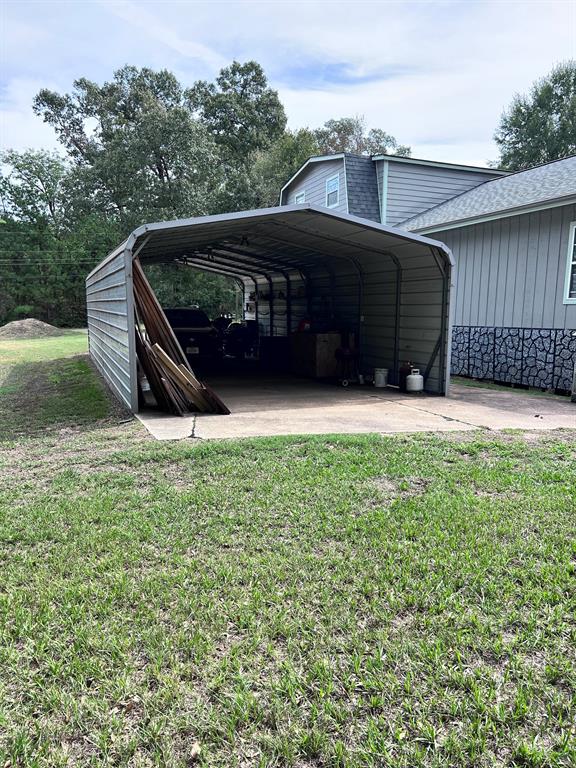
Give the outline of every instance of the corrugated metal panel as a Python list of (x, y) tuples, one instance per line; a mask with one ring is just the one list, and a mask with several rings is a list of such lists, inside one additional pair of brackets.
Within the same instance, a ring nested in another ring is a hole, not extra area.
[(94, 362), (111, 388), (127, 407), (136, 410), (138, 404), (134, 402), (135, 382), (133, 378), (133, 371), (135, 364), (133, 345), (133, 325), (131, 293), (132, 289), (131, 276), (127, 267), (127, 253), (121, 246), (95, 269), (90, 274), (86, 280), (86, 293), (89, 351)]
[(572, 329), (576, 327), (576, 305), (567, 305), (563, 302), (570, 223), (576, 219), (576, 205), (570, 205), (436, 233), (437, 237), (448, 245), (452, 251), (457, 265), (457, 282), (455, 292), (455, 325), (464, 326)]

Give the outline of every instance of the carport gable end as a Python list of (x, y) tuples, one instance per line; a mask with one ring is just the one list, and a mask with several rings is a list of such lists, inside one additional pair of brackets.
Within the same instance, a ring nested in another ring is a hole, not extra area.
[(361, 372), (371, 373), (377, 366), (390, 369), (389, 383), (397, 385), (400, 366), (408, 360), (424, 374), (426, 392), (447, 395), (449, 382), (451, 318), (450, 301), (455, 262), (449, 249), (441, 242), (349, 215), (305, 204), (146, 224), (138, 228), (90, 273), (86, 281), (90, 354), (115, 393), (135, 413), (138, 405), (132, 274), (132, 260), (137, 255), (142, 264), (175, 262), (233, 278), (244, 288), (246, 317), (258, 322), (261, 336), (276, 337), (290, 335), (307, 316), (355, 333)]

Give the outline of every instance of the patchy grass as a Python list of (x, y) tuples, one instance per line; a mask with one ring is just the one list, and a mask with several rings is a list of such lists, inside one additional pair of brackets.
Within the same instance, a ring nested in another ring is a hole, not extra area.
[(525, 389), (520, 387), (509, 386), (495, 383), (489, 380), (476, 379), (457, 376), (451, 376), (451, 382), (458, 385), (471, 388), (488, 389), (510, 394), (519, 393), (531, 396), (549, 398), (566, 401), (566, 395), (558, 395), (553, 392), (540, 389), (536, 387), (530, 387)]
[(387, 766), (573, 766), (576, 761), (576, 469), (575, 432), (540, 433), (537, 442), (518, 434), (314, 437), (169, 444), (152, 442), (134, 422), (122, 424), (110, 416), (79, 424), (72, 407), (66, 429), (43, 429), (0, 452), (0, 766), (291, 766), (295, 768)]
[(87, 355), (87, 338), (85, 330), (69, 332), (61, 336), (28, 340), (0, 341), (0, 440), (14, 440), (27, 435), (37, 435), (44, 431), (97, 423), (118, 409), (111, 401), (101, 381), (95, 376)]

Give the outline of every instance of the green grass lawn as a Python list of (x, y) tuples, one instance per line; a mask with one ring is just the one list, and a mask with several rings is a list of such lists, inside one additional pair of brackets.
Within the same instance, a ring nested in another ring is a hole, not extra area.
[(61, 336), (24, 340), (0, 340), (0, 438), (17, 440), (27, 435), (36, 436), (46, 430), (52, 431), (60, 426), (64, 428), (74, 425), (95, 423), (106, 417), (111, 409), (109, 400), (101, 384), (95, 377), (87, 356), (87, 335), (85, 330), (73, 330)]
[[(575, 766), (576, 760), (576, 434), (567, 432), (528, 434), (469, 433), (442, 435), (284, 438), (236, 441), (157, 443), (114, 408), (84, 357), (52, 358), (80, 353), (78, 337), (38, 342), (15, 353), (0, 343), (4, 387), (0, 397), (4, 441), (0, 436), (0, 766), (131, 766), (271, 766), (300, 768), (386, 766)], [(31, 411), (21, 389), (30, 386), (31, 370), (44, 381)], [(67, 363), (76, 362), (74, 386), (64, 379)]]

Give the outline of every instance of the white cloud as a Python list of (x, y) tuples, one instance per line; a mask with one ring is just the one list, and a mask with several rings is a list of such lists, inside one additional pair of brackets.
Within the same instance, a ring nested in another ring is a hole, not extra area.
[[(364, 114), (369, 125), (383, 127), (400, 141), (411, 145), (415, 156), (482, 165), (498, 155), (492, 137), (503, 109), (509, 104), (514, 93), (527, 91), (534, 80), (546, 74), (557, 61), (576, 55), (576, 4), (565, 2), (527, 3), (471, 3), (441, 5), (439, 16), (450, 15), (431, 24), (429, 4), (420, 17), (411, 12), (388, 25), (375, 13), (362, 38), (353, 36), (354, 24), (348, 42), (346, 36), (337, 38), (344, 57), (361, 54), (372, 69), (389, 62), (413, 67), (413, 72), (397, 78), (358, 85), (332, 86), (322, 91), (280, 87), (292, 127), (320, 124), (332, 116)], [(325, 35), (327, 56), (334, 52), (332, 30), (329, 26)], [(377, 49), (382, 51), (380, 62)]]
[[(11, 5), (11, 23), (19, 41), (30, 38), (35, 47), (20, 45), (11, 47), (10, 64), (6, 69), (12, 101), (4, 115), (2, 126), (12, 142), (43, 145), (53, 140), (50, 130), (28, 108), (33, 94), (50, 79), (58, 90), (69, 90), (75, 77), (86, 76), (99, 81), (110, 78), (114, 69), (126, 63), (171, 68), (187, 86), (199, 77), (215, 77), (219, 68), (232, 60), (254, 58), (261, 62), (285, 104), (291, 126), (318, 126), (331, 117), (364, 114), (370, 126), (383, 128), (403, 143), (411, 144), (415, 156), (482, 164), (498, 155), (492, 137), (502, 111), (516, 92), (524, 92), (559, 61), (576, 56), (576, 2), (572, 0), (465, 0), (450, 2), (307, 2), (277, 0), (272, 2), (138, 2), (134, 0), (111, 0), (107, 2), (66, 4), (64, 14), (61, 3), (44, 3)], [(342, 67), (360, 77), (377, 75), (381, 78), (350, 84), (334, 83)], [(299, 66), (309, 67), (303, 78), (297, 70)], [(321, 83), (326, 66), (331, 76)]]
[(226, 65), (227, 61), (211, 48), (195, 40), (187, 38), (179, 32), (177, 26), (163, 20), (162, 16), (169, 18), (170, 14), (155, 14), (146, 7), (131, 0), (114, 0), (101, 4), (108, 10), (121, 19), (140, 30), (143, 35), (142, 45), (147, 45), (150, 40), (162, 44), (183, 57), (199, 60), (211, 67), (218, 69)]

